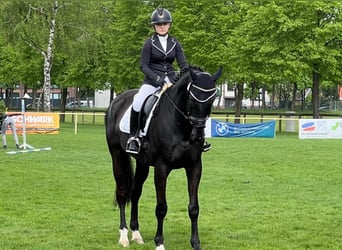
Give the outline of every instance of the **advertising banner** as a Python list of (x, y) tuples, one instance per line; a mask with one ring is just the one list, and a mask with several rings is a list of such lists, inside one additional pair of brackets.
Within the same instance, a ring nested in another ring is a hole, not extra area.
[(299, 138), (302, 139), (329, 139), (334, 138), (338, 139), (342, 138), (342, 119), (300, 119), (299, 122)]
[(263, 122), (264, 123), (242, 124), (238, 124), (227, 122), (223, 122), (212, 119), (208, 119), (206, 127), (205, 133), (207, 137), (254, 137), (271, 138), (275, 138), (276, 133), (275, 130), (275, 121)]
[[(59, 118), (59, 114), (57, 113), (32, 112), (31, 112), (26, 112), (25, 114), (26, 134), (35, 134), (39, 133), (50, 134), (55, 134), (59, 133), (60, 123)], [(19, 113), (13, 113), (9, 112), (8, 115), (12, 115), (12, 116), (15, 120), (16, 129), (18, 134), (22, 134), (23, 128), (23, 114)], [(9, 131), (8, 129), (7, 133), (11, 133), (10, 129)]]

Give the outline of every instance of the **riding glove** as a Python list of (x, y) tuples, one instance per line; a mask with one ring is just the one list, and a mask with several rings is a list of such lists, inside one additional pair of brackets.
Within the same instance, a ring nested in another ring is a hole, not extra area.
[(180, 72), (180, 76), (181, 76), (190, 70), (189, 69), (188, 67), (183, 67), (185, 68), (182, 68)]
[(166, 83), (165, 78), (162, 78), (158, 75), (156, 78), (156, 84), (161, 87)]

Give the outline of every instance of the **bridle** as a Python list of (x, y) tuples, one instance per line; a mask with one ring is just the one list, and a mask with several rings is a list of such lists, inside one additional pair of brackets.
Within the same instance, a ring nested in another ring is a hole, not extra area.
[[(191, 132), (189, 135), (189, 142), (192, 144), (200, 144), (204, 143), (205, 134), (204, 130), (205, 126), (210, 114), (211, 105), (216, 97), (217, 91), (215, 86), (215, 82), (220, 76), (222, 72), (222, 67), (220, 67), (218, 71), (213, 75), (206, 72), (199, 72), (195, 73), (194, 71), (190, 70), (190, 80), (187, 82), (185, 94), (186, 94), (186, 106), (181, 109), (168, 94), (167, 91), (164, 93), (168, 99), (180, 115), (182, 115), (185, 120), (188, 121), (192, 128)], [(208, 82), (214, 84), (209, 87), (206, 87)], [(185, 107), (187, 109), (183, 111)]]
[[(191, 99), (195, 100), (198, 103), (206, 103), (210, 101), (216, 97), (217, 90), (216, 87), (208, 89), (205, 89), (193, 84), (193, 81), (190, 81), (187, 86), (187, 109), (184, 113), (170, 97), (167, 92), (164, 93), (171, 103), (175, 108), (185, 119), (189, 121), (192, 126), (196, 128), (204, 128), (206, 122), (209, 117), (208, 116), (204, 117), (196, 117), (191, 114), (190, 107)], [(197, 96), (195, 94), (190, 88), (194, 88), (199, 91), (203, 93), (210, 93), (210, 95), (204, 99), (201, 99)]]
[[(205, 124), (208, 118), (208, 116), (202, 118), (200, 117), (195, 117), (191, 115), (190, 110), (190, 105), (191, 99), (195, 100), (198, 103), (206, 103), (210, 101), (216, 97), (217, 90), (216, 87), (209, 89), (205, 89), (193, 84), (192, 80), (188, 85), (187, 88), (188, 97), (187, 100), (187, 115), (189, 120), (192, 125), (198, 128), (203, 127), (205, 127)], [(193, 91), (191, 89), (192, 87), (201, 92), (202, 92), (210, 94), (207, 98), (203, 99), (201, 99), (195, 95)]]

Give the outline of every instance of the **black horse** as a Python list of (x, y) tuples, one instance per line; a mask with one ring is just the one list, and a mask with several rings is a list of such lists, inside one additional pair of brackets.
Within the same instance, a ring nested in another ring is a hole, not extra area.
[(222, 73), (221, 68), (213, 75), (192, 66), (189, 71), (183, 74), (174, 86), (170, 87), (162, 96), (151, 120), (149, 129), (144, 139), (144, 146), (138, 155), (132, 155), (136, 160), (135, 172), (132, 167), (129, 154), (124, 151), (129, 134), (120, 131), (119, 124), (122, 117), (131, 104), (137, 90), (129, 90), (117, 96), (111, 103), (106, 112), (105, 121), (107, 142), (112, 159), (113, 173), (116, 184), (115, 196), (120, 210), (120, 236), (119, 243), (125, 247), (129, 246), (128, 231), (125, 215), (125, 206), (131, 200), (131, 210), (130, 227), (132, 231), (132, 239), (140, 244), (144, 243), (139, 231), (138, 214), (138, 204), (142, 191), (143, 184), (149, 175), (149, 166), (154, 166), (154, 179), (157, 203), (155, 211), (157, 219), (157, 228), (154, 240), (157, 250), (165, 249), (163, 242), (163, 222), (167, 212), (166, 189), (167, 178), (172, 169), (185, 168), (188, 184), (188, 192), (189, 196), (188, 213), (191, 220), (191, 236), (190, 243), (195, 250), (201, 250), (197, 224), (199, 212), (198, 195), (198, 189), (202, 171), (201, 153), (204, 142), (204, 131), (206, 120), (210, 114), (212, 105), (216, 95), (216, 81)]

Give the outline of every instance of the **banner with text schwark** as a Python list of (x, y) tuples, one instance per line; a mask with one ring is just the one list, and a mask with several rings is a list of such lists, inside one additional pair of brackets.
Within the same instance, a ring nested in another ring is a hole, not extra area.
[[(27, 134), (59, 134), (60, 123), (59, 114), (57, 113), (34, 112), (18, 113), (8, 112), (8, 115), (12, 114), (13, 118), (14, 118), (17, 131), (18, 134), (22, 134), (23, 130), (24, 120), (24, 114), (25, 116), (25, 128)], [(7, 133), (11, 133), (10, 129)]]
[(213, 119), (209, 118), (207, 122), (205, 131), (206, 137), (248, 137), (271, 138), (275, 138), (276, 133), (275, 128), (275, 120), (271, 121), (259, 123), (247, 124), (238, 124), (227, 122), (218, 121)]

